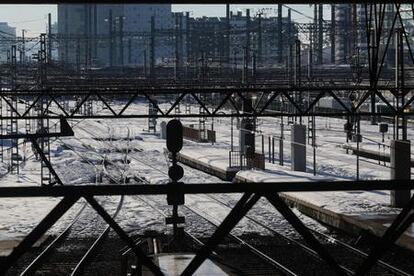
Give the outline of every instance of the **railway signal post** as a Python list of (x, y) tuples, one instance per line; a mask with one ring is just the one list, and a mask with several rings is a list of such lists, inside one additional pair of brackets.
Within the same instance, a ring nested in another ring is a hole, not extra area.
[(167, 131), (167, 148), (171, 153), (172, 165), (169, 169), (168, 174), (172, 181), (166, 185), (168, 185), (167, 204), (173, 206), (173, 213), (171, 217), (166, 218), (166, 224), (173, 224), (173, 228), (174, 236), (176, 236), (180, 233), (182, 228), (178, 228), (178, 224), (185, 224), (185, 218), (178, 215), (178, 205), (184, 205), (184, 182), (177, 182), (184, 176), (184, 171), (182, 167), (177, 164), (177, 153), (182, 149), (183, 141), (183, 129), (182, 125), (180, 121), (175, 119), (168, 122), (166, 129)]

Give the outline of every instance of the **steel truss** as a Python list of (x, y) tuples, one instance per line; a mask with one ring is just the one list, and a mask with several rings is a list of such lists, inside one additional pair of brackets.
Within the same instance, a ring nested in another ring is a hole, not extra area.
[[(316, 182), (311, 185), (307, 182), (267, 183), (243, 183), (232, 185), (219, 183), (203, 184), (181, 184), (181, 188), (178, 193), (187, 194), (226, 193), (239, 193), (244, 194), (207, 242), (199, 249), (194, 258), (181, 275), (192, 275), (208, 257), (223, 239), (237, 224), (255, 204), (262, 197), (266, 198), (287, 220), (303, 238), (333, 270), (338, 275), (348, 275), (345, 271), (279, 196), (278, 192), (311, 191), (330, 191), (414, 189), (414, 180), (402, 180), (397, 182), (390, 180), (378, 180), (376, 181), (358, 181)], [(134, 242), (119, 225), (95, 199), (96, 196), (113, 195), (164, 195), (177, 196), (177, 191), (172, 191), (170, 185), (114, 185), (98, 186), (94, 185), (78, 186), (30, 187), (0, 187), (0, 198), (21, 197), (64, 197), (50, 212), (23, 240), (0, 265), (0, 272), (4, 273), (14, 265), (22, 255), (28, 251), (41, 237), (49, 229), (81, 198), (85, 199), (112, 228), (118, 235), (133, 251), (143, 264), (156, 275), (163, 275), (160, 269)], [(402, 234), (411, 224), (414, 219), (414, 215), (411, 210), (414, 206), (414, 195), (409, 203), (396, 218), (380, 240), (372, 249), (369, 255), (357, 270), (355, 275), (365, 275), (385, 252)]]
[[(8, 120), (12, 118), (23, 119), (57, 119), (62, 116), (69, 119), (82, 118), (168, 118), (199, 117), (244, 117), (248, 116), (263, 117), (292, 116), (322, 116), (326, 117), (335, 116), (388, 116), (402, 118), (414, 115), (414, 111), (409, 108), (414, 100), (414, 96), (411, 92), (414, 88), (408, 87), (402, 89), (379, 87), (374, 90), (365, 86), (355, 87), (310, 87), (238, 88), (155, 88), (151, 89), (123, 90), (110, 89), (106, 90), (58, 91), (47, 90), (43, 91), (4, 91), (1, 96), (10, 109), (12, 114), (2, 118)], [(110, 111), (105, 114), (78, 114), (81, 109), (88, 105), (88, 101), (102, 104)], [(158, 112), (157, 114), (139, 113), (129, 110), (132, 105), (137, 102), (144, 102), (153, 106)], [(185, 104), (190, 98), (194, 99), (193, 104), (199, 107), (202, 112), (191, 113), (175, 113), (175, 108), (181, 104)], [(388, 107), (387, 111), (369, 110), (366, 105), (369, 104), (369, 97), (373, 93)], [(334, 111), (317, 110), (318, 105), (322, 98), (329, 98), (338, 103), (340, 108)], [(42, 113), (37, 115), (30, 112), (40, 99), (47, 102)], [(24, 99), (29, 102), (28, 108), (23, 100), (17, 102), (24, 104), (17, 109), (7, 98), (8, 95)], [(75, 97), (79, 98), (72, 110), (65, 109), (62, 101)], [(249, 114), (242, 111), (242, 106), (252, 95), (256, 95), (257, 101), (250, 104)], [(350, 94), (357, 95), (352, 103), (346, 96)], [(404, 97), (404, 104), (397, 105), (393, 103), (400, 103)], [(110, 100), (118, 98), (116, 105)], [(217, 99), (205, 96), (214, 94)], [(301, 98), (296, 96), (302, 94)]]

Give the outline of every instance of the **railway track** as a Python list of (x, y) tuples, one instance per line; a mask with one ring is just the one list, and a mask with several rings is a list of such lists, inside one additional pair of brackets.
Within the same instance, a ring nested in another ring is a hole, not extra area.
[[(368, 254), (337, 239), (314, 229), (308, 228), (320, 242), (324, 244), (324, 245), (336, 260), (340, 260), (343, 269), (345, 269), (350, 274), (354, 274), (357, 267), (368, 255)], [(245, 218), (259, 225), (280, 238), (284, 239), (289, 243), (294, 244), (300, 247), (305, 251), (316, 256), (316, 252), (304, 243), (288, 237), (279, 233), (271, 227), (251, 216), (246, 215)], [(372, 271), (376, 275), (401, 275), (408, 276), (412, 274), (403, 271), (385, 262), (380, 260), (374, 267)], [(210, 195), (203, 195), (215, 201), (231, 210), (233, 206), (214, 196)]]
[[(320, 265), (314, 269), (320, 273), (324, 264), (313, 250), (303, 243), (280, 234), (277, 231), (254, 218), (246, 215), (246, 219), (262, 227), (270, 232), (280, 240), (283, 240), (285, 243), (283, 252), (291, 251), (296, 251), (298, 260), (289, 260), (286, 264), (285, 256), (275, 256), (274, 252), (265, 246), (261, 248), (251, 245), (248, 241), (234, 235), (230, 235), (228, 239), (242, 247), (269, 265), (271, 267), (265, 267), (262, 271), (263, 275), (268, 274), (270, 270), (276, 271), (285, 275), (306, 275), (306, 271), (294, 272), (294, 268), (297, 268), (297, 261), (303, 260), (305, 254), (311, 255)], [(367, 255), (363, 252), (349, 245), (317, 231), (311, 230), (317, 237), (321, 241), (326, 245), (333, 244), (327, 248), (337, 259), (341, 260), (342, 267), (348, 274), (352, 275), (355, 269), (355, 265), (360, 263)], [(380, 260), (375, 269), (375, 275), (411, 275)], [(207, 222), (217, 228), (219, 223), (208, 217), (205, 212), (194, 207), (182, 206), (186, 211), (186, 217), (191, 217), (190, 213)], [(168, 207), (163, 207), (164, 211), (160, 211), (162, 204), (154, 200), (154, 196), (149, 196), (144, 199), (143, 197), (138, 197), (140, 200), (166, 218), (168, 211), (164, 210)], [(230, 210), (233, 206), (211, 195), (204, 195), (202, 196), (216, 202), (222, 206)], [(259, 275), (261, 269), (256, 265), (255, 270), (248, 273), (248, 269), (244, 272), (248, 275)], [(203, 243), (192, 234), (186, 231), (186, 235), (200, 245)], [(134, 159), (156, 170), (156, 168), (131, 155), (128, 158)], [(331, 275), (332, 271), (326, 268), (326, 272), (318, 275)], [(116, 148), (114, 144), (107, 141), (102, 142)], [(92, 135), (92, 133), (82, 129)], [(146, 182), (142, 178), (141, 182)], [(279, 244), (279, 249), (283, 246)], [(298, 248), (303, 252), (298, 252)], [(166, 175), (166, 173), (158, 170)], [(249, 267), (247, 263), (244, 264)], [(288, 268), (293, 266), (292, 269)]]
[[(109, 232), (110, 228), (102, 219), (96, 215), (91, 219), (92, 212), (84, 212), (88, 209), (85, 203), (73, 221), (67, 226), (65, 230), (58, 235), (26, 268), (20, 275), (81, 275), (83, 270), (91, 260), (107, 237)], [(96, 238), (78, 238), (74, 232), (76, 227), (80, 228), (85, 221), (94, 224), (94, 229), (101, 229), (95, 231), (99, 233)], [(116, 217), (121, 209), (123, 202), (123, 196), (117, 204), (116, 210), (112, 217)], [(77, 225), (79, 222), (81, 225)]]
[[(336, 260), (339, 260), (343, 268), (347, 273), (352, 274), (354, 273), (358, 265), (367, 257), (367, 253), (341, 241), (318, 231), (308, 228), (320, 242), (324, 244), (326, 248)], [(294, 245), (302, 251), (296, 254), (302, 258), (303, 258), (305, 254), (309, 254), (318, 259), (321, 265), (315, 269), (320, 270), (321, 266), (326, 266), (314, 250), (307, 245), (304, 241), (299, 241), (288, 237), (279, 233), (273, 228), (264, 224), (257, 219), (247, 215), (246, 219), (262, 227), (271, 233), (276, 237), (288, 245)], [(379, 261), (372, 270), (375, 275), (402, 275), (407, 276), (412, 275), (384, 261)], [(234, 207), (212, 195), (202, 195), (216, 202), (230, 211)], [(166, 175), (167, 176), (166, 172), (155, 168), (142, 160), (140, 160), (132, 155), (128, 157), (133, 159)], [(289, 262), (295, 266), (300, 261), (300, 257), (297, 261), (288, 261), (285, 266), (289, 268)], [(328, 268), (326, 276), (332, 273)], [(185, 206), (185, 208), (195, 208), (193, 207)], [(290, 248), (291, 251), (298, 250)], [(210, 219), (209, 223), (214, 223)], [(194, 195), (190, 195), (186, 197), (191, 197)], [(306, 274), (306, 270), (302, 272)], [(193, 209), (192, 211), (198, 212)]]
[[(223, 250), (217, 249), (213, 253), (213, 259), (218, 259), (219, 262), (224, 263), (239, 270), (244, 275), (297, 275), (259, 250), (253, 245), (246, 241), (234, 235), (229, 234), (226, 243), (229, 244), (233, 241), (233, 245), (228, 248), (232, 248), (223, 254)], [(140, 200), (165, 218), (169, 216), (169, 206), (164, 203), (160, 203), (159, 197), (153, 196), (146, 196), (145, 198), (141, 196), (135, 196)], [(244, 262), (242, 267), (238, 267), (236, 263), (231, 261), (232, 258), (236, 258), (237, 256), (231, 256), (229, 251), (233, 251), (234, 247), (234, 243), (238, 245), (237, 254), (243, 254), (242, 250), (245, 254), (248, 252), (250, 256), (246, 260), (250, 261), (249, 263)], [(206, 218), (198, 214), (186, 206), (182, 206), (193, 214), (186, 213), (186, 218), (192, 221), (198, 221), (201, 219), (207, 221)], [(186, 236), (188, 237), (200, 246), (205, 244), (188, 230), (183, 230)], [(216, 228), (218, 225), (212, 224)], [(215, 230), (214, 228), (209, 230)]]
[[(56, 238), (51, 241), (45, 249), (41, 251), (38, 255), (24, 270), (21, 274), (22, 276), (29, 275), (55, 275), (66, 274), (74, 276), (78, 275), (82, 275), (82, 273), (97, 253), (109, 234), (111, 228), (99, 216), (95, 215), (99, 222), (97, 223), (101, 229), (96, 239), (87, 238), (74, 241), (75, 239), (69, 239), (77, 223), (81, 222), (84, 215), (86, 220), (90, 220), (90, 213), (84, 213), (88, 209), (86, 201), (84, 202), (75, 217), (69, 224)], [(116, 218), (123, 206), (124, 197), (122, 195), (111, 218)], [(105, 175), (113, 182), (119, 184), (118, 180), (109, 174), (105, 168), (105, 157), (103, 154), (103, 167), (105, 171)], [(70, 250), (69, 254), (66, 252), (65, 247), (72, 248), (74, 243), (77, 250)], [(86, 158), (78, 154), (83, 160), (91, 165), (97, 167), (91, 162)], [(76, 150), (72, 148), (67, 144), (62, 141), (61, 142), (67, 147), (76, 153)]]
[[(233, 242), (239, 245), (241, 249), (249, 252), (249, 254), (254, 256), (246, 259), (251, 263), (245, 262), (244, 263), (243, 275), (297, 275), (259, 250), (253, 245), (246, 241), (234, 235), (229, 234), (229, 237)], [(156, 201), (155, 196), (146, 196), (145, 198), (141, 196), (134, 196), (146, 205), (151, 207), (152, 209), (165, 218), (168, 217), (168, 208), (171, 206), (165, 206), (161, 209), (162, 204)], [(186, 230), (183, 230), (186, 236), (199, 246), (204, 244), (193, 234)], [(133, 159), (154, 169), (154, 167), (142, 162), (142, 161), (135, 157), (130, 155), (129, 158)], [(199, 217), (193, 220), (196, 221), (201, 218), (205, 219), (190, 209), (187, 209)], [(237, 259), (235, 256), (230, 257), (231, 253), (227, 252), (227, 259)], [(104, 140), (105, 143), (114, 147), (113, 143)], [(85, 129), (82, 130), (92, 135), (92, 133)], [(148, 184), (148, 182), (141, 178), (141, 181)], [(216, 252), (213, 256), (218, 256)], [(240, 254), (239, 250), (236, 254)]]

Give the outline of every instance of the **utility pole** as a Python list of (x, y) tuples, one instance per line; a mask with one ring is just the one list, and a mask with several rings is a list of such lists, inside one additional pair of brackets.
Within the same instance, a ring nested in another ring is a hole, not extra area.
[(323, 62), (323, 4), (319, 4), (318, 25), (318, 64), (322, 64)]
[[(318, 34), (318, 4), (315, 4), (313, 5), (314, 9), (314, 13), (312, 29), (310, 33), (312, 33), (314, 46), (313, 44), (313, 49), (315, 49), (316, 55), (317, 56), (319, 52), (319, 48), (318, 41), (319, 43)], [(316, 60), (317, 64), (319, 62), (319, 58), (317, 57), (316, 56)]]
[(25, 64), (25, 34), (26, 30), (24, 29), (22, 29), (22, 42), (21, 55), (20, 59), (21, 63)]
[(243, 78), (243, 83), (246, 84), (248, 83), (249, 75), (249, 70), (250, 48), (250, 9), (247, 9), (246, 12), (246, 38), (244, 56)]
[[(300, 87), (301, 85), (301, 42), (298, 38), (295, 42), (295, 76), (294, 83), (296, 87)], [(295, 95), (295, 101), (300, 104), (298, 105), (301, 107), (303, 102), (302, 99), (302, 93), (296, 90)], [(300, 116), (299, 121), (300, 119), (300, 124), (302, 124), (302, 116)], [(295, 116), (295, 123), (297, 120), (297, 116)]]
[(109, 66), (112, 67), (113, 65), (113, 22), (112, 13), (112, 9), (110, 9), (109, 12), (109, 16), (108, 20), (109, 26)]
[(247, 49), (250, 49), (250, 9), (247, 9), (246, 12), (246, 43), (245, 45)]
[(332, 4), (331, 7), (331, 38), (330, 36), (331, 44), (331, 63), (334, 64), (335, 64), (335, 56), (336, 46), (335, 42), (336, 28), (336, 23), (335, 12), (336, 8), (335, 4)]
[(186, 28), (185, 32), (186, 32), (185, 38), (186, 56), (186, 65), (188, 69), (188, 67), (191, 53), (190, 50), (192, 43), (191, 45), (191, 40), (190, 23), (190, 13), (188, 12), (186, 12)]
[(283, 43), (282, 34), (283, 30), (282, 13), (282, 4), (278, 4), (278, 8), (277, 27), (277, 42), (278, 48), (277, 46), (278, 56), (278, 63), (282, 63), (283, 61)]
[(155, 18), (153, 15), (151, 18), (150, 41), (150, 77), (152, 81), (155, 77), (155, 71), (154, 73), (155, 67)]
[(119, 19), (119, 41), (120, 53), (119, 51), (120, 57), (120, 64), (122, 68), (124, 65), (124, 52), (123, 35), (123, 30), (124, 16), (120, 16)]
[(310, 38), (308, 52), (308, 77), (307, 75), (308, 81), (310, 81), (312, 80), (312, 75), (313, 57), (313, 39), (312, 32), (310, 32)]
[(82, 42), (83, 51), (84, 63), (84, 67), (86, 71), (89, 66), (90, 48), (90, 40), (89, 42), (90, 34), (90, 9), (88, 4), (84, 4), (84, 29), (83, 31), (84, 39)]
[(300, 86), (301, 84), (301, 42), (298, 38), (295, 42), (295, 77), (294, 82), (295, 86)]
[(93, 59), (95, 64), (97, 60), (98, 49), (98, 45), (97, 38), (98, 33), (97, 10), (97, 6), (95, 3), (93, 6), (93, 21), (94, 19), (93, 28)]
[(259, 13), (258, 16), (258, 48), (257, 63), (260, 64), (261, 64), (262, 60), (262, 41), (262, 13)]
[(288, 12), (288, 21), (287, 19), (288, 25), (288, 44), (291, 45), (292, 43), (292, 27), (291, 14), (291, 10), (289, 7)]
[(179, 16), (179, 51), (180, 59), (179, 68), (182, 68), (179, 70), (182, 70), (184, 62), (184, 43), (183, 26), (183, 13), (180, 13)]
[(69, 63), (69, 42), (68, 35), (69, 37), (68, 24), (69, 19), (68, 16), (68, 7), (66, 6), (64, 10), (64, 20), (65, 24), (64, 25), (64, 33), (66, 37), (65, 36), (64, 43), (64, 63), (67, 64)]
[(180, 57), (179, 48), (179, 22), (178, 13), (176, 13), (174, 14), (175, 18), (175, 33), (174, 37), (175, 43), (175, 71), (175, 80), (177, 80), (179, 72), (179, 61)]
[(50, 63), (52, 59), (52, 30), (51, 17), (51, 13), (48, 13), (48, 36), (47, 53), (47, 59), (48, 63)]
[(92, 11), (92, 5), (88, 4), (87, 6), (88, 8), (88, 29), (87, 42), (88, 60), (87, 62), (88, 66), (87, 68), (90, 68), (92, 65), (92, 56), (93, 46), (92, 42), (94, 39), (92, 27), (93, 27), (92, 20), (93, 20)]
[(230, 4), (226, 4), (226, 61), (229, 67), (230, 63), (231, 45), (231, 41), (230, 32), (231, 28), (230, 19)]

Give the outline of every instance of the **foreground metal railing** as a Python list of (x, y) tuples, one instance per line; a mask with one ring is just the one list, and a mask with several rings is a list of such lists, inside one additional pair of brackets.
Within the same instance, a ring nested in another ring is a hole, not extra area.
[[(28, 250), (66, 213), (80, 198), (84, 198), (131, 249), (146, 267), (156, 275), (163, 275), (160, 269), (136, 244), (119, 225), (95, 199), (94, 196), (117, 195), (155, 195), (182, 196), (186, 194), (221, 193), (239, 193), (244, 194), (207, 242), (200, 249), (194, 258), (181, 275), (192, 275), (209, 256), (224, 237), (228, 234), (256, 203), (262, 197), (266, 198), (286, 219), (304, 239), (334, 271), (338, 275), (348, 275), (338, 263), (281, 198), (277, 193), (281, 192), (314, 191), (341, 191), (364, 190), (408, 190), (414, 188), (414, 181), (408, 180), (395, 181), (385, 180), (382, 181), (346, 181), (324, 182), (252, 183), (228, 184), (185, 184), (181, 182), (173, 185), (111, 185), (99, 186), (95, 185), (75, 186), (33, 187), (0, 187), (0, 198), (15, 197), (62, 197), (61, 201), (46, 216), (0, 264), (0, 274), (5, 274), (18, 260)], [(369, 255), (356, 271), (355, 275), (365, 275), (386, 251), (404, 232), (414, 222), (414, 195), (408, 204), (399, 214), (380, 240), (372, 249)]]

